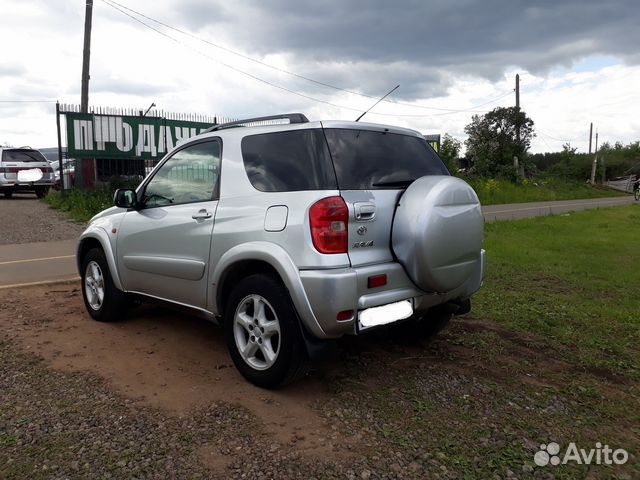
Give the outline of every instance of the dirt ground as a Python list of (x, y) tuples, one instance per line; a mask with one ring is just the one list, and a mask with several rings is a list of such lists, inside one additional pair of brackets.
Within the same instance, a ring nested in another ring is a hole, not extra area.
[[(7, 478), (304, 478), (482, 478), (556, 478), (552, 472), (534, 469), (531, 461), (540, 441), (559, 431), (589, 437), (595, 418), (610, 440), (637, 445), (637, 431), (616, 432), (615, 422), (606, 419), (616, 411), (599, 411), (597, 405), (576, 399), (566, 387), (566, 375), (575, 373), (573, 365), (553, 361), (553, 352), (535, 339), (517, 336), (471, 319), (456, 321), (448, 333), (431, 342), (400, 342), (386, 336), (349, 338), (338, 343), (337, 354), (302, 380), (279, 391), (262, 390), (247, 383), (232, 365), (219, 327), (200, 319), (156, 305), (141, 305), (120, 323), (102, 324), (88, 319), (77, 283), (0, 291), (0, 324), (5, 344), (4, 402), (0, 416), (0, 476)], [(637, 387), (596, 372), (580, 372), (588, 382), (598, 381), (603, 395), (626, 406), (637, 404)], [(620, 478), (633, 478), (633, 472), (577, 470), (567, 477), (603, 478), (613, 473)]]
[(0, 195), (0, 244), (17, 244), (75, 239), (79, 237), (85, 226), (70, 221), (61, 213), (55, 210), (36, 198), (35, 193), (15, 193), (12, 198), (8, 199)]
[[(169, 410), (183, 416), (192, 410), (220, 401), (241, 404), (261, 419), (268, 433), (281, 443), (295, 442), (297, 449), (310, 451), (321, 456), (326, 448), (325, 438), (330, 432), (309, 406), (314, 401), (321, 400), (327, 393), (318, 379), (309, 379), (279, 391), (262, 390), (246, 382), (236, 370), (227, 351), (221, 329), (205, 320), (170, 310), (162, 306), (147, 305), (139, 307), (128, 321), (111, 324), (90, 321), (83, 309), (81, 293), (76, 286), (70, 285), (49, 290), (45, 288), (33, 289), (25, 301), (13, 303), (17, 313), (26, 307), (30, 311), (63, 311), (62, 315), (46, 313), (27, 322), (23, 313), (20, 324), (11, 329), (26, 349), (44, 357), (53, 368), (68, 371), (92, 371), (109, 379), (117, 390), (140, 403)], [(301, 432), (307, 432), (304, 439), (299, 439)]]

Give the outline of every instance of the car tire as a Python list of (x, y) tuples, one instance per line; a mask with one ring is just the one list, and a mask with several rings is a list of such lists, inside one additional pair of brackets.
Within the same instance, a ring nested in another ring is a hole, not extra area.
[(127, 298), (125, 293), (117, 289), (114, 284), (111, 275), (105, 255), (102, 249), (98, 248), (93, 248), (87, 252), (82, 261), (82, 290), (85, 306), (90, 316), (95, 320), (103, 322), (113, 322), (121, 319), (124, 313)]
[(49, 187), (36, 187), (35, 189), (35, 193), (37, 197), (37, 198), (41, 199), (45, 197), (48, 193), (49, 191)]
[(13, 196), (13, 191), (5, 191), (4, 193), (3, 191), (4, 198), (9, 199)]
[(286, 289), (278, 279), (268, 275), (256, 274), (240, 280), (233, 290), (226, 304), (224, 319), (225, 337), (230, 354), (236, 367), (245, 378), (255, 385), (264, 388), (278, 388), (300, 377), (307, 371), (307, 354), (305, 350), (297, 314)]

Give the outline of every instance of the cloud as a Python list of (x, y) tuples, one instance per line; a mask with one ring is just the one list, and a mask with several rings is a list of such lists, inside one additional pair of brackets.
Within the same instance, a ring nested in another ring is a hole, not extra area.
[[(603, 132), (631, 141), (640, 128), (632, 113), (640, 108), (640, 99), (631, 96), (639, 80), (640, 9), (635, 0), (588, 1), (462, 0), (363, 0), (310, 2), (286, 0), (272, 0), (268, 2), (208, 0), (159, 0), (144, 3), (116, 0), (123, 5), (232, 50), (317, 81), (375, 97), (382, 96), (398, 83), (402, 86), (389, 99), (396, 104), (381, 103), (364, 119), (411, 127), (427, 133), (451, 133), (460, 137), (473, 112), (449, 112), (404, 106), (398, 102), (423, 104), (438, 108), (468, 110), (475, 105), (492, 102), (475, 110), (481, 113), (499, 105), (513, 105), (513, 75), (522, 73), (523, 104), (541, 130), (556, 138), (581, 139), (585, 123), (601, 122)], [(319, 85), (236, 56), (142, 18), (178, 41), (172, 41), (98, 1), (94, 2), (90, 95), (91, 105), (145, 108), (153, 101), (166, 111), (205, 113), (239, 117), (299, 110), (313, 119), (354, 119), (376, 100)], [(4, 13), (0, 44), (12, 46), (4, 50), (0, 76), (0, 90), (16, 100), (43, 96), (71, 103), (79, 103), (84, 3), (61, 0), (0, 0), (0, 8)], [(55, 144), (55, 122), (35, 108), (23, 106), (12, 110), (11, 121), (0, 123), (0, 137), (22, 125), (25, 136), (38, 132)], [(222, 64), (239, 69), (283, 88), (269, 86)], [(538, 138), (535, 150), (545, 150), (549, 147)], [(547, 137), (550, 146), (560, 148), (559, 142)], [(38, 143), (30, 138), (13, 143)]]
[(603, 54), (616, 54), (632, 62), (637, 60), (637, 46), (640, 42), (640, 11), (635, 0), (613, 0), (606, 2), (573, 0), (528, 2), (523, 0), (488, 0), (481, 2), (465, 0), (441, 0), (437, 1), (409, 0), (394, 2), (378, 0), (328, 0), (312, 4), (291, 0), (273, 0), (269, 2), (236, 1), (230, 10), (226, 1), (191, 0), (182, 5), (176, 14), (182, 23), (212, 38), (232, 36), (235, 47), (254, 54), (265, 55), (275, 52), (293, 57), (299, 62), (317, 62), (323, 69), (346, 63), (355, 65), (354, 72), (359, 73), (356, 65), (379, 65), (378, 74), (385, 77), (391, 74), (383, 65), (400, 62), (482, 76), (495, 80), (509, 67), (516, 65), (535, 73), (543, 73), (558, 65), (568, 65), (588, 55)]
[(27, 70), (23, 66), (19, 65), (0, 65), (0, 78), (5, 77), (18, 77), (22, 75), (26, 74)]

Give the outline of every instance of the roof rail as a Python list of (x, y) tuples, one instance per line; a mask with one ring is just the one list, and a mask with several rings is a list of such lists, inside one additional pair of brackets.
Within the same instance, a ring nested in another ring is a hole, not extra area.
[(301, 113), (290, 113), (288, 114), (283, 114), (246, 119), (215, 125), (207, 129), (203, 133), (207, 133), (229, 128), (241, 126), (247, 126), (247, 124), (268, 121), (275, 120), (288, 119), (290, 124), (305, 123), (310, 122), (305, 115)]

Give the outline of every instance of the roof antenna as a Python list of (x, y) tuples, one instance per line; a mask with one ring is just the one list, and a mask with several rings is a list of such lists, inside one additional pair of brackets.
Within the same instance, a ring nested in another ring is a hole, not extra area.
[(355, 121), (356, 122), (357, 122), (367, 113), (374, 107), (388, 96), (397, 89), (398, 89), (400, 85), (397, 85), (385, 95), (381, 98), (373, 105), (358, 117)]

